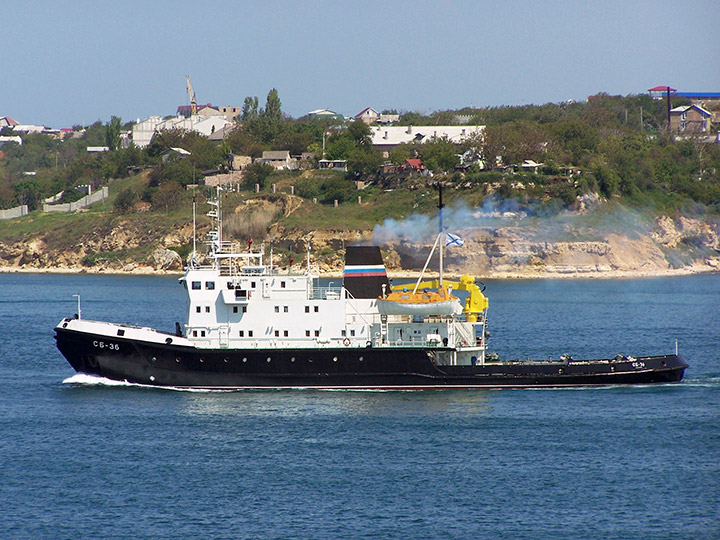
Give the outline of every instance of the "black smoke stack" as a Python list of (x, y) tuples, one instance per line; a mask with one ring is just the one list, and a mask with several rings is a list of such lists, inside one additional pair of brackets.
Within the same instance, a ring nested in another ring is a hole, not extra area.
[(386, 285), (386, 290), (389, 291), (389, 283), (380, 248), (376, 246), (351, 246), (346, 248), (345, 263), (343, 277), (343, 284), (345, 288), (354, 298), (365, 299), (372, 299), (380, 297), (383, 293), (382, 286)]

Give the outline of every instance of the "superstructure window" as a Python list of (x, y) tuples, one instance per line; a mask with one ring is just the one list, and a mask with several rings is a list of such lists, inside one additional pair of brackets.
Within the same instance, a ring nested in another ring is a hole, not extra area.
[(206, 289), (209, 290), (214, 290), (215, 288), (215, 282), (213, 281), (207, 281), (205, 284)]
[(305, 306), (305, 313), (309, 313), (310, 311), (310, 306)]
[(275, 337), (279, 337), (279, 330), (275, 330), (274, 333)]
[(247, 306), (242, 306), (242, 312), (245, 313), (247, 312)]
[(201, 313), (201, 306), (197, 306), (196, 308), (196, 312), (199, 313)]
[(305, 335), (307, 336), (305, 337), (310, 337), (311, 333), (311, 331), (310, 330), (306, 330)]
[(285, 281), (281, 281), (280, 284), (281, 288), (286, 288), (286, 283)]
[(239, 332), (239, 337), (244, 337), (244, 332), (245, 331), (241, 330)]
[(201, 288), (201, 282), (199, 281), (193, 281), (192, 284), (192, 290), (200, 290)]
[(288, 306), (284, 306), (283, 308), (283, 312), (288, 313), (289, 309), (289, 307)]
[(319, 330), (315, 330), (314, 335), (316, 336), (314, 337), (319, 337), (320, 333), (320, 331)]
[(279, 313), (279, 306), (274, 306), (274, 311), (277, 313)]
[(283, 335), (284, 337), (288, 337), (289, 335), (289, 334), (288, 330), (284, 330)]
[(238, 306), (233, 306), (233, 313), (238, 313)]
[(253, 330), (249, 330), (248, 333), (248, 337), (253, 337)]
[(205, 308), (205, 312), (208, 313), (210, 313), (210, 306), (206, 306)]
[(319, 312), (319, 306), (314, 306), (314, 312), (317, 313)]

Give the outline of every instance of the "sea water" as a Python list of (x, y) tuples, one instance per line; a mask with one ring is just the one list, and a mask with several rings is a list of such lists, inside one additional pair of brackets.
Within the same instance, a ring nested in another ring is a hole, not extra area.
[(0, 274), (0, 539), (155, 538), (327, 538), (526, 538), (709, 539), (720, 535), (720, 275), (612, 280), (488, 281), (490, 347), (506, 358), (555, 358), (566, 351), (576, 358), (673, 353), (677, 345), (690, 366), (681, 384), (555, 390), (462, 390), (435, 392), (280, 391), (191, 392), (129, 386), (75, 375), (55, 347), (52, 328), (61, 318), (78, 312), (77, 293), (83, 318), (130, 323), (172, 332), (187, 308), (183, 289), (174, 277)]

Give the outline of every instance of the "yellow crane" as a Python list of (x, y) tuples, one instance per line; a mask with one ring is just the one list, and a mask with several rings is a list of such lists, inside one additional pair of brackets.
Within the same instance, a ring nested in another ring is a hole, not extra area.
[(194, 91), (193, 92), (192, 86), (190, 82), (189, 75), (186, 75), (187, 85), (187, 89), (190, 100), (191, 106), (191, 115), (197, 115), (197, 103)]
[[(483, 291), (475, 282), (475, 277), (463, 274), (458, 282), (445, 280), (442, 283), (438, 280), (433, 280), (421, 282), (415, 285), (415, 290), (420, 291), (424, 289), (434, 289), (443, 291), (440, 295), (444, 298), (448, 298), (451, 296), (446, 286), (450, 286), (455, 290), (464, 290), (469, 292), (469, 296), (466, 299), (463, 311), (468, 322), (477, 322), (479, 314), (488, 308), (488, 299), (484, 296)], [(397, 292), (402, 291), (408, 287), (408, 284), (391, 286), (390, 289)], [(406, 293), (405, 296), (410, 296), (410, 301), (415, 297), (420, 297), (424, 294), (421, 292), (414, 293)]]

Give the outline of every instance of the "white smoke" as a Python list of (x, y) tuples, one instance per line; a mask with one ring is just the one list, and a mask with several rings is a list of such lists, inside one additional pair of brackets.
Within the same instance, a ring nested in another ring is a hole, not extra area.
[[(631, 237), (649, 234), (655, 224), (655, 212), (650, 209), (642, 210), (633, 210), (616, 203), (608, 204), (595, 204), (585, 211), (549, 209), (538, 203), (522, 203), (514, 199), (501, 199), (497, 197), (486, 198), (481, 207), (471, 208), (464, 200), (443, 209), (443, 229), (469, 237), (479, 230), (495, 231), (501, 228), (517, 227), (531, 239), (554, 242), (601, 238), (613, 233)], [(439, 230), (439, 215), (413, 214), (402, 220), (390, 218), (373, 228), (373, 245), (388, 245), (402, 242), (432, 244)]]

